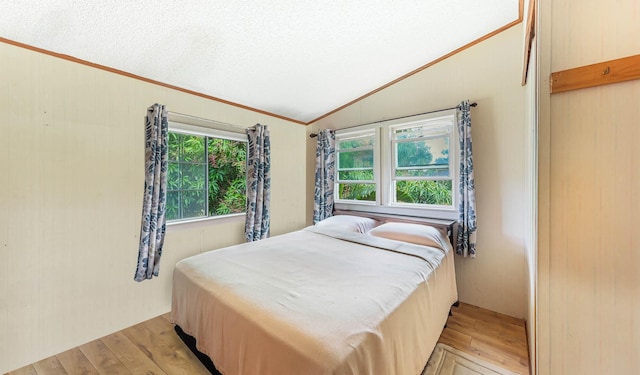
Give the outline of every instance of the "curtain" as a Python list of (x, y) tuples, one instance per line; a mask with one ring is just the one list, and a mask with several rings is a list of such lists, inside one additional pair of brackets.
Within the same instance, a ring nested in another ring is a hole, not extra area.
[(155, 104), (148, 109), (145, 121), (145, 180), (140, 237), (138, 261), (134, 281), (141, 281), (157, 276), (159, 272), (159, 266), (166, 228), (166, 219), (165, 215), (166, 205), (167, 172), (168, 134), (168, 124), (167, 111), (164, 105)]
[(313, 222), (314, 224), (332, 215), (334, 204), (335, 157), (335, 134), (333, 130), (326, 129), (319, 132), (317, 138), (315, 180), (314, 201)]
[(270, 214), (269, 210), (270, 196), (270, 140), (268, 126), (257, 124), (255, 126), (247, 129), (248, 141), (247, 172), (247, 201), (245, 231), (245, 236), (248, 242), (260, 240), (268, 237), (270, 226)]
[(475, 202), (475, 191), (473, 166), (471, 128), (470, 105), (468, 100), (463, 102), (458, 106), (457, 117), (457, 122), (459, 134), (460, 146), (460, 177), (459, 186), (460, 196), (458, 228), (456, 250), (457, 254), (467, 257), (475, 257), (476, 253), (476, 234), (477, 228)]

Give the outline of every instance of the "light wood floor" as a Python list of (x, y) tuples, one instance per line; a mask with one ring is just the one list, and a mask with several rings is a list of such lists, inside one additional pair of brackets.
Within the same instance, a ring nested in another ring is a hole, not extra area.
[[(144, 374), (148, 375), (199, 374), (210, 374), (207, 370), (178, 337), (165, 314), (118, 332), (11, 372), (7, 375), (94, 374)], [(460, 304), (453, 312), (439, 341), (520, 374), (528, 374), (528, 357), (524, 321), (466, 304)]]
[(438, 341), (480, 358), (516, 373), (525, 375), (529, 375), (529, 368), (528, 349), (525, 324), (524, 320), (518, 319), (467, 304), (461, 303), (459, 307), (452, 307), (453, 315), (449, 317), (446, 327)]

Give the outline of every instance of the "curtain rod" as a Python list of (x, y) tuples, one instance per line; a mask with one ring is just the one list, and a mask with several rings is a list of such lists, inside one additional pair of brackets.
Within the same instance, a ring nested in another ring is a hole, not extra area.
[[(362, 124), (352, 126), (343, 128), (337, 130), (349, 129), (350, 128), (368, 125), (405, 118), (434, 113), (445, 111), (453, 109), (458, 109), (459, 105), (453, 107), (442, 109), (425, 112), (411, 115), (404, 116), (388, 119)], [(317, 133), (312, 133), (308, 137), (313, 138), (317, 137)], [(474, 102), (470, 104), (470, 107), (476, 107), (478, 103)]]

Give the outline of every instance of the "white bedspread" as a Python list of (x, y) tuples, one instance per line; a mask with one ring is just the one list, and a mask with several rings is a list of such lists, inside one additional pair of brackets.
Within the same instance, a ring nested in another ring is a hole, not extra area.
[[(457, 300), (452, 251), (407, 244), (360, 234), (321, 233), (314, 226), (302, 230), (252, 243), (238, 245), (193, 256), (178, 263), (174, 275), (171, 319), (187, 333), (197, 338), (198, 349), (210, 357), (220, 372), (226, 375), (245, 374), (266, 375), (311, 374), (420, 374), (444, 326), (451, 304)], [(357, 241), (381, 247), (377, 248), (351, 241)]]

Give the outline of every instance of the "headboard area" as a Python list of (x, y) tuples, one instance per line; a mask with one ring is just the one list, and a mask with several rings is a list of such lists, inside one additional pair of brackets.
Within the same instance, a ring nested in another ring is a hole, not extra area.
[(455, 220), (443, 219), (427, 218), (408, 216), (387, 214), (373, 213), (361, 211), (345, 210), (334, 210), (334, 215), (348, 215), (368, 217), (373, 219), (381, 223), (394, 222), (401, 222), (428, 225), (438, 229), (441, 233), (449, 238), (449, 239), (455, 250), (455, 227), (457, 222)]

